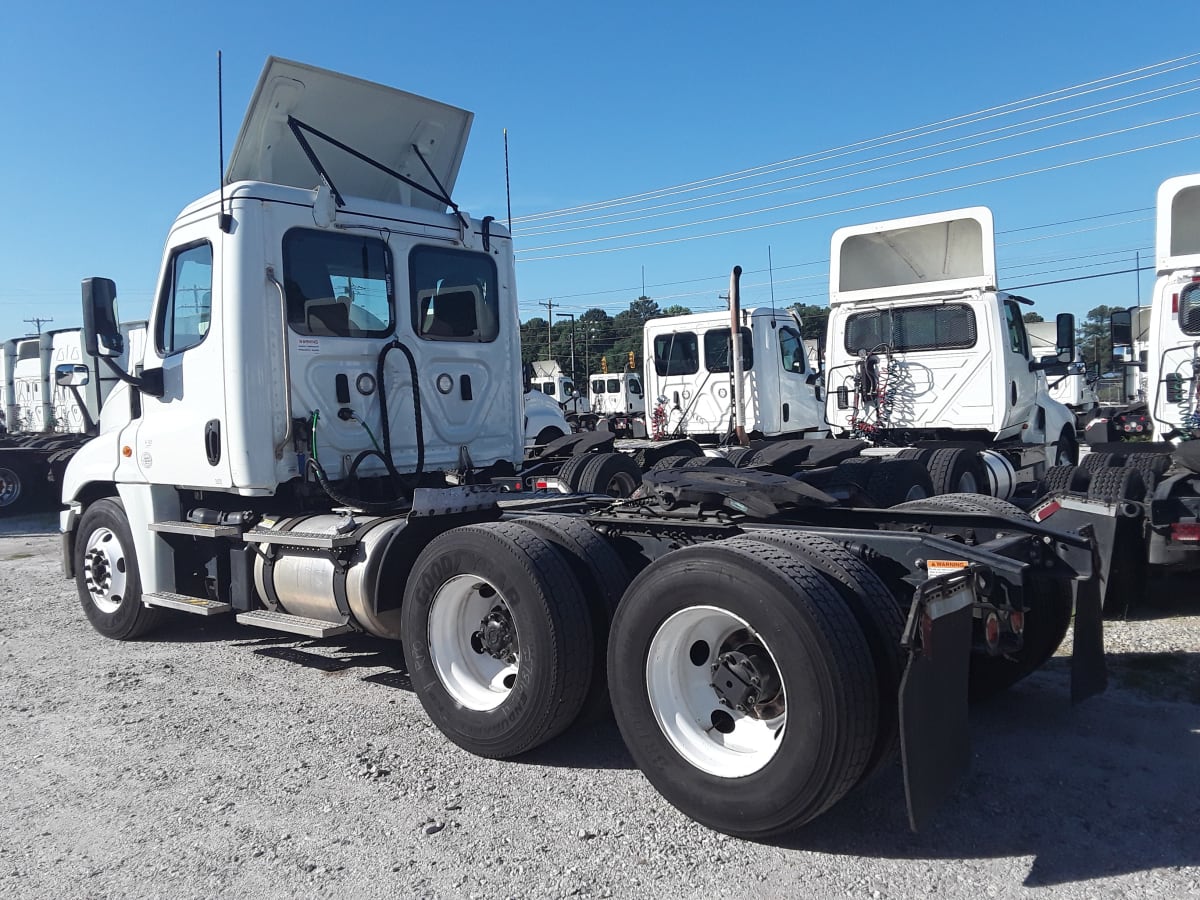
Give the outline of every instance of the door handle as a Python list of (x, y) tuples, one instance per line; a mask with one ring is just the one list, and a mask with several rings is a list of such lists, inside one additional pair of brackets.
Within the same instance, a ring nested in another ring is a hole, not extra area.
[(211, 467), (219, 464), (221, 457), (221, 429), (219, 420), (213, 419), (206, 423), (204, 433), (204, 440), (207, 459)]

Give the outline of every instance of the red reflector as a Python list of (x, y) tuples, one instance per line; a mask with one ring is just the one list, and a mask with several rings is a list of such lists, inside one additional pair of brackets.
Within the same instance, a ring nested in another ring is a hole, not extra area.
[(535, 483), (535, 489), (546, 489), (549, 487), (549, 483), (545, 480), (536, 480)]
[(1061, 505), (1056, 501), (1052, 501), (1044, 507), (1038, 510), (1033, 513), (1033, 518), (1039, 522), (1043, 521), (1061, 509)]
[(1172, 313), (1178, 314), (1179, 310), (1179, 293), (1172, 294)]
[(1017, 634), (1023, 633), (1024, 623), (1024, 615), (1023, 611), (1013, 611), (1010, 615), (1009, 621), (1012, 631)]
[(1171, 525), (1171, 536), (1173, 540), (1184, 542), (1200, 542), (1200, 523), (1176, 523)]
[(988, 614), (985, 624), (985, 635), (988, 646), (995, 649), (999, 642), (1000, 629), (999, 620), (995, 613)]

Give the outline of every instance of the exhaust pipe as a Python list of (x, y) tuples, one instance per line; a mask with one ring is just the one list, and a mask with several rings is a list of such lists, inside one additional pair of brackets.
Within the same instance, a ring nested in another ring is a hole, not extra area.
[(746, 434), (743, 391), (743, 366), (740, 327), (740, 278), (742, 271), (741, 266), (734, 266), (731, 275), (729, 295), (731, 318), (731, 352), (732, 393), (734, 405), (735, 435), (739, 446), (747, 446), (749, 442)]

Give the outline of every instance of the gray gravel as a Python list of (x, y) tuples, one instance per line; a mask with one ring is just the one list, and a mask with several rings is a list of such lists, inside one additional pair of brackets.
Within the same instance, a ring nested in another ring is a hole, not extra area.
[(908, 832), (898, 767), (887, 771), (809, 827), (774, 844), (753, 844), (710, 832), (668, 807), (634, 768), (612, 724), (575, 731), (516, 762), (475, 759), (444, 740), (425, 718), (392, 646), (360, 637), (313, 642), (180, 614), (148, 641), (117, 644), (90, 630), (60, 569), (52, 519), (7, 520), (0, 544), (0, 807), (0, 895), (16, 897), (647, 897), (1200, 897), (1200, 593), (1194, 580), (1148, 588), (1177, 604), (1107, 628), (1113, 684), (1108, 693), (1071, 709), (1066, 658), (1060, 658), (995, 702), (973, 709), (973, 771), (930, 831), (917, 836)]

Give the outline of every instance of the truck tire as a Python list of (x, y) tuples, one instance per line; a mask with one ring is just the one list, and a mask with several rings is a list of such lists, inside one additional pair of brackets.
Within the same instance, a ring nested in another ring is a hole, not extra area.
[(642, 482), (642, 473), (634, 461), (627, 455), (615, 452), (595, 454), (581, 470), (578, 479), (578, 492), (590, 494), (604, 494), (616, 498), (629, 498)]
[(567, 562), (582, 589), (589, 613), (593, 640), (593, 666), (591, 683), (578, 718), (584, 723), (597, 721), (611, 711), (607, 683), (607, 646), (611, 620), (630, 581), (630, 576), (621, 558), (609, 543), (578, 517), (561, 515), (523, 517), (517, 523), (536, 533), (553, 546)]
[(1068, 425), (1063, 427), (1058, 440), (1054, 445), (1054, 454), (1053, 464), (1058, 465), (1079, 465), (1079, 444), (1073, 427)]
[(557, 477), (560, 483), (568, 488), (570, 493), (576, 493), (579, 489), (579, 477), (584, 466), (592, 460), (594, 454), (582, 454), (568, 458), (558, 469)]
[(988, 478), (978, 454), (974, 451), (957, 448), (944, 448), (935, 450), (923, 461), (928, 472), (934, 495), (957, 493), (980, 494), (988, 494)]
[(1104, 469), (1094, 473), (1088, 487), (1087, 495), (1088, 499), (1110, 503), (1125, 500), (1143, 500), (1146, 493), (1145, 483), (1140, 472), (1132, 468), (1123, 467)]
[(724, 457), (715, 457), (703, 456), (689, 459), (678, 467), (683, 468), (734, 468), (735, 466), (729, 460)]
[(1078, 492), (1086, 491), (1091, 478), (1091, 472), (1081, 466), (1064, 466), (1050, 467), (1040, 483), (1040, 492), (1044, 495), (1049, 493)]
[(680, 467), (689, 460), (695, 457), (675, 455), (663, 458), (653, 464), (649, 470), (651, 472)]
[(17, 451), (0, 456), (0, 515), (14, 514), (28, 505), (33, 491), (28, 467)]
[(433, 723), (454, 743), (475, 755), (503, 759), (523, 753), (560, 734), (577, 717), (588, 694), (593, 668), (594, 641), (581, 587), (563, 556), (538, 534), (516, 522), (499, 522), (453, 528), (431, 541), (417, 559), (406, 585), (402, 614), (403, 650), (414, 690)]
[(564, 436), (564, 432), (560, 429), (555, 427), (546, 427), (539, 432), (534, 441), (535, 445), (540, 447), (548, 444), (552, 441)]
[(147, 607), (143, 604), (138, 564), (127, 518), (120, 500), (114, 498), (98, 499), (86, 509), (81, 519), (75, 539), (74, 562), (76, 585), (84, 613), (96, 631), (107, 637), (118, 640), (132, 640), (144, 635), (161, 622), (163, 615), (161, 610)]
[(1170, 467), (1171, 461), (1169, 454), (1157, 453), (1133, 453), (1126, 458), (1125, 465), (1138, 471), (1145, 481), (1148, 490), (1152, 490)]
[(887, 459), (879, 462), (872, 469), (865, 486), (866, 493), (876, 501), (878, 508), (887, 508), (906, 501), (911, 501), (933, 496), (935, 492), (928, 472), (922, 464), (915, 460), (905, 460)]
[(745, 533), (747, 539), (784, 549), (825, 576), (837, 591), (857, 622), (865, 637), (875, 665), (879, 706), (876, 740), (863, 777), (865, 781), (894, 758), (899, 745), (899, 690), (906, 660), (900, 644), (906, 617), (895, 595), (866, 563), (840, 543), (820, 536), (783, 529), (755, 529)]
[(935, 451), (929, 448), (906, 448), (896, 453), (893, 459), (916, 459), (924, 464)]
[(615, 718), (630, 753), (647, 778), (670, 803), (705, 826), (743, 837), (763, 838), (795, 829), (833, 805), (862, 777), (874, 743), (878, 704), (874, 665), (867, 642), (848, 608), (823, 576), (788, 552), (740, 537), (676, 550), (653, 562), (633, 581), (614, 619), (609, 646), (609, 679)]
[(757, 451), (752, 448), (739, 446), (726, 451), (725, 457), (735, 468), (741, 468), (750, 464), (753, 456)]
[[(968, 688), (969, 697), (974, 700), (984, 699), (1007, 689), (1032, 673), (1050, 658), (1063, 640), (1070, 624), (1073, 605), (1071, 590), (1065, 583), (1043, 580), (1037, 583), (1036, 593), (1032, 593), (1025, 613), (1024, 642), (1022, 648), (1015, 653), (1002, 656), (971, 655)], [(898, 505), (895, 509), (907, 509), (919, 511), (953, 511), (990, 514), (1012, 519), (1030, 520), (1029, 515), (1014, 505), (995, 497), (967, 494), (950, 494)], [(944, 531), (956, 533), (956, 529), (933, 529), (934, 534)]]
[(1125, 457), (1109, 452), (1093, 452), (1085, 456), (1079, 464), (1080, 468), (1092, 473), (1096, 473), (1112, 467), (1122, 465)]

